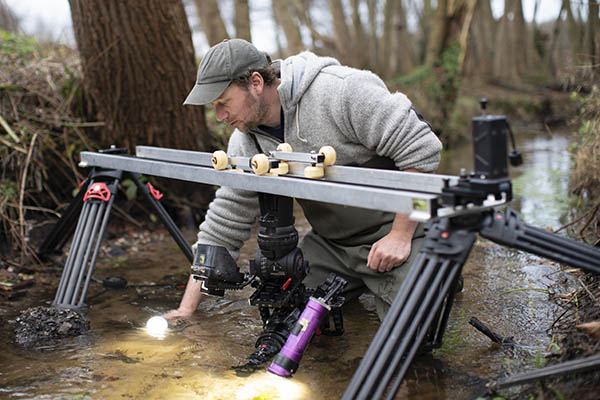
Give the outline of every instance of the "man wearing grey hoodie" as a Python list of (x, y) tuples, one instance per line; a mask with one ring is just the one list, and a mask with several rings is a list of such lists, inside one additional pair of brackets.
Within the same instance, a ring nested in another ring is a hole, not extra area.
[[(403, 93), (390, 93), (383, 81), (371, 72), (341, 66), (337, 60), (304, 52), (280, 61), (271, 62), (266, 55), (244, 40), (232, 39), (213, 46), (202, 60), (198, 70), (197, 81), (184, 104), (213, 104), (218, 120), (226, 122), (236, 129), (229, 140), (227, 152), (229, 156), (252, 156), (259, 153), (275, 150), (278, 144), (286, 141), (296, 152), (310, 152), (328, 144), (337, 151), (336, 165), (351, 165), (419, 172), (433, 172), (439, 164), (441, 143)], [(408, 219), (407, 215), (369, 210), (298, 199), (312, 228), (298, 244), (311, 266), (305, 284), (311, 288), (325, 281), (330, 272), (334, 272), (348, 281), (346, 292), (360, 292), (366, 288), (374, 294), (378, 317), (383, 319), (407, 272), (410, 263), (420, 248), (423, 235), (418, 223)], [(217, 191), (199, 231), (197, 244), (226, 247), (235, 260), (260, 213), (257, 193), (221, 187)], [(179, 308), (164, 315), (169, 319), (190, 317), (201, 300), (201, 283), (190, 277)]]

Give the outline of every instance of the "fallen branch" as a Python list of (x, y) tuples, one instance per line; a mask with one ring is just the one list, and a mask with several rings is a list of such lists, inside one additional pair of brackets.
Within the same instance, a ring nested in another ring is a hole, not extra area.
[(492, 340), (492, 341), (501, 345), (507, 345), (511, 346), (517, 344), (513, 341), (513, 337), (504, 337), (494, 332), (475, 317), (472, 317), (468, 323)]

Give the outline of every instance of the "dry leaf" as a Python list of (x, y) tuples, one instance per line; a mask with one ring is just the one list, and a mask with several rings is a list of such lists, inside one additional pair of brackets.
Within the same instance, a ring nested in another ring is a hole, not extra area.
[(600, 321), (594, 321), (590, 322), (577, 325), (576, 327), (578, 330), (583, 332), (594, 337), (598, 340), (600, 340)]

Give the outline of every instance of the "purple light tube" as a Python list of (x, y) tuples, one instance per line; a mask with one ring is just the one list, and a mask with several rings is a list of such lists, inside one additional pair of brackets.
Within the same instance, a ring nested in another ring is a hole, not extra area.
[(290, 377), (297, 370), (300, 360), (312, 337), (324, 318), (330, 310), (330, 307), (321, 300), (311, 297), (291, 332), (285, 344), (278, 354), (274, 358), (272, 364), (268, 367), (268, 371), (277, 375), (285, 377)]

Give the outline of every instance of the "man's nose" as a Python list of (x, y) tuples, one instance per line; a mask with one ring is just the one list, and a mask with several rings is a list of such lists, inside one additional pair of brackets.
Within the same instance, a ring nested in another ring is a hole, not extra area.
[(227, 114), (223, 108), (222, 106), (218, 105), (216, 106), (215, 107), (216, 117), (217, 121), (221, 122), (222, 121), (226, 118)]

